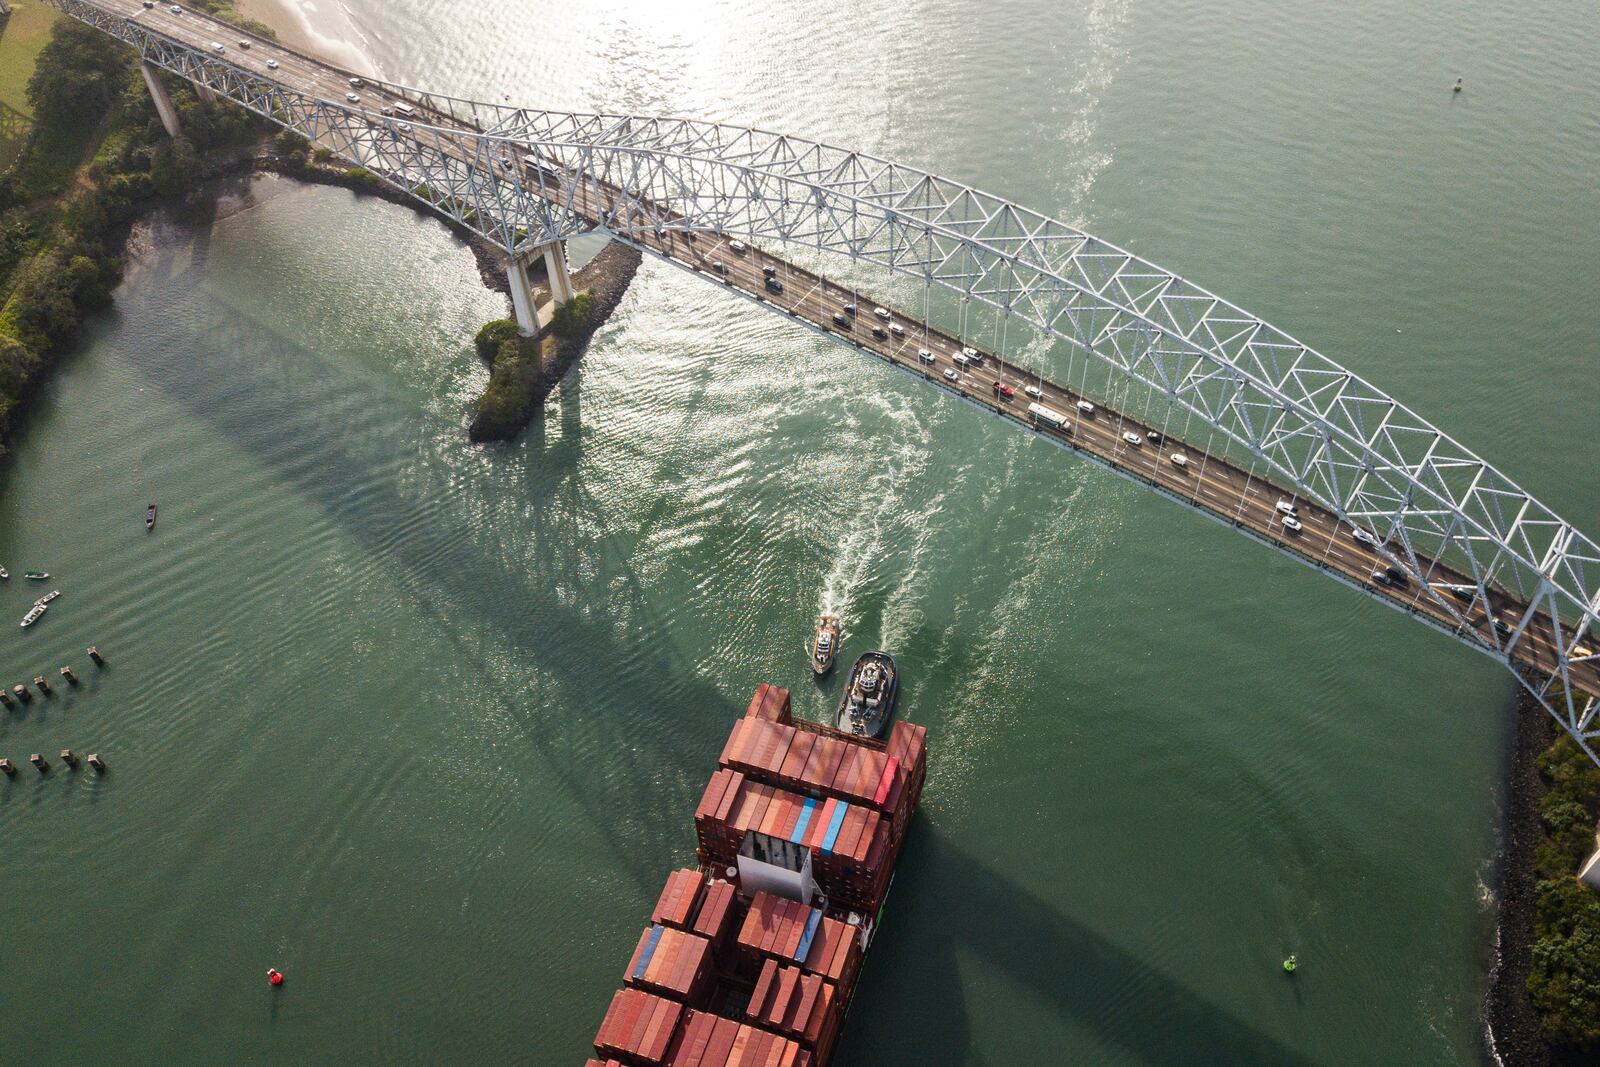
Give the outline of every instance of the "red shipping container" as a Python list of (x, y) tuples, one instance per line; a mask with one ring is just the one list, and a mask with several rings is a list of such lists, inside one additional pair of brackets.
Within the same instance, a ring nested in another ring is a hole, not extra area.
[(699, 871), (680, 869), (670, 875), (651, 916), (651, 922), (686, 930), (690, 926), (703, 884)]

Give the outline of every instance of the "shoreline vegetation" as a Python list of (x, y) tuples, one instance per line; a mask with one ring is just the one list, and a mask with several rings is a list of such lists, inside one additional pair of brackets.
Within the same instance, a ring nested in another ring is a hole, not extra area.
[[(110, 306), (133, 223), (159, 206), (200, 201), (209, 182), (235, 173), (275, 173), (301, 182), (341, 186), (438, 218), (472, 250), (485, 287), (509, 296), (502, 252), (467, 227), (436, 214), (362, 168), (350, 165), (293, 133), (235, 106), (205, 106), (186, 81), (163, 75), (184, 133), (168, 138), (130, 52), (117, 41), (72, 19), (57, 18), (25, 83), (35, 117), (13, 164), (0, 173), (0, 459), (6, 455), (30, 400), (71, 349), (86, 316)], [(509, 361), (491, 357), (491, 381), (468, 430), (472, 440), (510, 440), (530, 420), (551, 388), (584, 351), (588, 339), (619, 302), (639, 262), (638, 253), (612, 243), (579, 273), (579, 284), (593, 284), (581, 319), (562, 318), (564, 333)], [(220, 0), (204, 0), (196, 5), (266, 37), (275, 37), (271, 27), (239, 16)]]
[(1596, 820), (1600, 815), (1600, 771), (1542, 708), (1524, 695), (1518, 702), (1504, 817), (1504, 844), (1497, 919), (1497, 960), (1490, 976), (1484, 1020), (1491, 1052), (1506, 1067), (1575, 1067), (1600, 1061), (1600, 896), (1575, 878), (1581, 863), (1595, 850)]

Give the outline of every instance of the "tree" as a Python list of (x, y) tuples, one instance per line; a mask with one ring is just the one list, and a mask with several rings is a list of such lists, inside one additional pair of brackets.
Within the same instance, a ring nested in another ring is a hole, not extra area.
[(35, 69), (26, 86), (26, 94), (38, 122), (51, 125), (97, 122), (117, 99), (125, 85), (128, 57), (123, 47), (106, 34), (76, 20), (62, 19), (56, 25), (49, 40), (38, 55)]

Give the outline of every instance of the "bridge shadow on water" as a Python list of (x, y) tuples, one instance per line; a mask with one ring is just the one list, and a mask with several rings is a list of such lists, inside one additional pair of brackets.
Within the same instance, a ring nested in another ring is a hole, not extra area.
[[(911, 830), (885, 914), (886, 925), (865, 968), (838, 1067), (860, 1067), (876, 1063), (977, 1064), (995, 1062), (1000, 1050), (978, 1046), (969, 1019), (985, 1010), (967, 1003), (962, 983), (963, 961), (977, 961), (1021, 994), (1017, 1011), (1053, 1011), (1066, 1029), (1095, 1034), (1094, 1050), (1040, 1047), (1004, 1050), (1035, 1063), (1098, 1064), (1106, 1049), (1117, 1047), (1126, 1061), (1165, 1065), (1312, 1067), (1319, 1062), (1292, 1049), (1129, 949), (1067, 914), (1011, 876), (963, 848), (935, 824), (936, 813), (924, 812)], [(1181, 895), (1174, 892), (1174, 907), (1183, 907)]]
[[(484, 455), (487, 484), (526, 493), (511, 546), (473, 528), (479, 520), (450, 492), (456, 483), (441, 469), (431, 494), (395, 457), (427, 452), (437, 426), (421, 428), (416, 398), (382, 377), (324, 359), (248, 309), (200, 307), (210, 353), (195, 351), (192, 325), (169, 329), (161, 315), (124, 310), (122, 327), (141, 330), (137, 344), (121, 346), (121, 357), (176, 405), (197, 431), (235, 442), (277, 482), (314, 504), (342, 533), (358, 541), (452, 647), (454, 674), (493, 681), (485, 686), (527, 745), (605, 839), (615, 843), (613, 862), (647, 899), (659, 890), (662, 852), (682, 853), (688, 843), (684, 818), (713, 764), (727, 726), (743, 707), (743, 696), (717, 690), (656, 635), (663, 627), (629, 561), (633, 540), (604, 528), (603, 515), (580, 471), (577, 385), (563, 385), (558, 425), (547, 431), (540, 421), (514, 453), (500, 446)], [(160, 241), (129, 273), (136, 283), (218, 299), (205, 287), (208, 231), (199, 225), (187, 242)], [(460, 449), (475, 457), (449, 466), (475, 469), (480, 449), (466, 442), (464, 426), (456, 426)], [(554, 690), (527, 700), (530, 676), (551, 679)], [(584, 596), (572, 595), (593, 572), (604, 577)], [(595, 776), (588, 753), (603, 761), (608, 773)], [(559, 714), (581, 699), (587, 715)], [(672, 721), (675, 710), (692, 711), (692, 721)]]

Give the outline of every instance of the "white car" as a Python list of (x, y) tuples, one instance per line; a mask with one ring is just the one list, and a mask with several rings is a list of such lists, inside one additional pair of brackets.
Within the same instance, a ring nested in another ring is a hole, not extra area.
[(174, 14), (176, 15), (182, 13), (182, 9), (180, 5), (174, 4), (168, 9)]
[(898, 337), (903, 337), (905, 332), (903, 326), (898, 323), (891, 323), (889, 327), (890, 331)]
[(268, 59), (266, 63), (267, 69), (274, 70), (278, 69), (279, 65), (277, 61), (273, 59)]
[(1170, 455), (1170, 462), (1175, 466), (1181, 469), (1187, 467), (1188, 463), (1188, 458), (1186, 454), (1179, 452), (1175, 452)]
[(1086, 400), (1079, 400), (1076, 405), (1079, 410), (1086, 415), (1092, 416), (1096, 409), (1094, 404)]
[(1374, 535), (1363, 528), (1359, 527), (1351, 527), (1351, 536), (1358, 542), (1368, 546), (1376, 548), (1378, 545), (1378, 541)]
[(746, 250), (747, 246), (744, 242), (737, 240), (731, 240), (728, 247), (736, 254), (742, 255)]
[(353, 88), (360, 88), (363, 83), (361, 78), (357, 77), (352, 77), (348, 79), (349, 85)]
[(1038, 387), (1033, 385), (1029, 385), (1024, 387), (1025, 394), (1035, 399), (1042, 399), (1042, 390)]
[(359, 95), (353, 92), (348, 92), (346, 95), (346, 99), (352, 103), (359, 103), (360, 99)]
[(962, 353), (975, 362), (981, 363), (982, 358), (978, 351), (973, 347), (967, 346), (962, 348)]
[(1281, 518), (1281, 523), (1285, 530), (1297, 533), (1301, 531), (1303, 527), (1300, 521), (1296, 518), (1290, 515), (1283, 515)]
[(1298, 513), (1293, 501), (1280, 499), (1275, 506), (1278, 512), (1291, 517), (1297, 517)]
[(1122, 435), (1125, 442), (1132, 447), (1137, 447), (1142, 444), (1143, 439), (1139, 434), (1129, 431)]
[(238, 47), (243, 50), (248, 50), (252, 47), (249, 41), (241, 38), (238, 42)]
[(958, 380), (959, 376), (956, 370), (952, 368), (945, 368), (942, 373), (945, 378), (951, 381), (955, 381)]
[(218, 54), (225, 54), (225, 47), (219, 42), (211, 42), (210, 47), (212, 51)]
[(881, 307), (875, 307), (873, 312), (875, 316), (886, 321), (891, 318), (891, 314), (888, 309)]
[(919, 361), (925, 364), (933, 364), (935, 356), (927, 349), (919, 349), (918, 354)]

